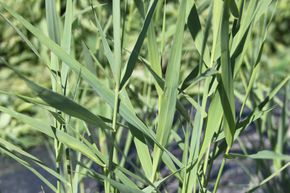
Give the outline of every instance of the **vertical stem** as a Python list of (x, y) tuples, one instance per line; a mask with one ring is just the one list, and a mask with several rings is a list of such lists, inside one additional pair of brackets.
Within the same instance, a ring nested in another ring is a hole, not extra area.
[[(216, 193), (218, 188), (221, 177), (224, 167), (226, 159), (224, 158), (223, 158), (219, 171), (216, 182), (215, 183), (213, 193)], [(228, 154), (230, 149), (230, 148), (228, 145), (226, 152), (226, 154)]]
[(119, 84), (121, 65), (121, 35), (122, 37), (121, 30), (121, 17), (120, 10), (121, 12), (120, 0), (114, 0), (113, 3), (113, 27), (114, 45), (114, 54), (116, 65), (115, 67), (116, 71), (116, 84)]
[(114, 43), (114, 47), (115, 67), (115, 91), (114, 104), (113, 119), (112, 128), (113, 126), (113, 131), (116, 132), (116, 125), (117, 115), (119, 103), (119, 92), (120, 84), (121, 64), (121, 19), (120, 8), (121, 10), (120, 4), (120, 0), (114, 0), (113, 3), (113, 27)]
[[(56, 166), (56, 172), (60, 174), (61, 174), (60, 171), (60, 165), (57, 159), (59, 157), (59, 153), (58, 151), (59, 147), (59, 143), (56, 138), (55, 140), (54, 138), (54, 146), (55, 152), (56, 164), (55, 162)], [(59, 180), (57, 180), (57, 193), (60, 193), (61, 191), (61, 185)]]
[[(58, 27), (56, 9), (57, 11), (57, 6), (54, 0), (48, 1), (50, 0), (46, 0), (45, 2), (46, 14), (47, 24), (49, 37), (56, 43), (59, 44), (60, 42), (59, 30)], [(52, 89), (54, 92), (58, 92), (62, 89), (59, 86), (58, 81), (59, 75), (58, 77), (59, 67), (59, 62), (58, 58), (55, 54), (51, 52), (50, 63), (51, 77), (51, 81)], [(60, 155), (59, 156), (61, 145), (57, 139), (54, 139), (54, 146), (56, 161), (56, 170), (61, 176), (61, 168), (60, 166), (61, 164), (59, 159)], [(61, 183), (58, 179), (57, 182), (57, 193), (61, 193)], [(58, 125), (57, 120), (54, 119), (53, 124), (57, 130), (60, 125)]]
[(204, 176), (201, 180), (201, 184), (202, 184), (204, 188), (207, 182), (206, 175), (208, 163), (210, 151), (210, 143), (207, 149), (207, 151), (205, 157), (203, 168), (203, 172)]
[[(109, 179), (113, 176), (111, 176), (112, 165), (114, 154), (114, 143), (116, 135), (117, 125), (117, 118), (119, 102), (120, 77), (121, 71), (121, 20), (121, 16), (120, 12), (121, 12), (120, 0), (114, 0), (113, 3), (113, 31), (114, 47), (115, 67), (116, 68), (112, 69), (115, 76), (115, 80), (114, 103), (113, 115), (112, 126), (113, 130), (110, 134), (110, 138), (109, 157), (109, 165), (106, 172)], [(110, 193), (111, 191), (111, 186), (110, 184), (107, 180), (105, 183), (105, 191), (106, 193)]]

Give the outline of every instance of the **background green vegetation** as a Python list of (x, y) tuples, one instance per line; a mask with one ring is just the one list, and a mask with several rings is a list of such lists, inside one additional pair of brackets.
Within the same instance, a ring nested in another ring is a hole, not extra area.
[[(289, 95), (290, 27), (290, 8), (288, 0), (238, 0), (211, 1), (207, 0), (191, 0), (172, 1), (168, 0), (151, 1), (131, 0), (122, 1), (56, 0), (20, 0), (16, 1), (0, 1), (0, 58), (0, 112), (0, 151), (16, 160), (36, 174), (55, 192), (80, 192), (83, 177), (96, 179), (105, 192), (166, 192), (170, 183), (175, 179), (178, 183), (177, 188), (179, 192), (217, 192), (226, 159), (254, 159), (257, 165), (255, 170), (241, 166), (254, 182), (244, 186), (242, 191), (254, 191), (257, 187), (266, 192), (287, 192), (289, 188), (289, 174), (287, 170), (289, 158)], [(43, 144), (53, 152), (55, 167), (50, 169), (36, 158), (18, 148), (27, 149)], [(33, 169), (33, 165), (40, 165), (58, 180), (57, 185), (49, 182)], [(257, 135), (256, 144), (249, 147), (248, 143), (239, 138), (252, 128), (250, 135)], [(219, 172), (213, 174), (212, 165), (219, 160)], [(90, 169), (92, 164), (97, 164), (97, 170)], [(239, 147), (233, 150), (233, 143)]]

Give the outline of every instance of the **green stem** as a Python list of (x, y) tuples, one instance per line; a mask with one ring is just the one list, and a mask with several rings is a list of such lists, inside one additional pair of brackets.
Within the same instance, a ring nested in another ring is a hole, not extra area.
[[(215, 183), (213, 193), (216, 193), (218, 188), (221, 177), (224, 167), (226, 160), (226, 158), (224, 157), (221, 164), (217, 178), (216, 182)], [(228, 146), (225, 154), (228, 154), (230, 149), (230, 147)]]
[(203, 172), (204, 176), (201, 180), (201, 184), (202, 184), (204, 188), (205, 186), (207, 181), (206, 178), (206, 174), (208, 163), (210, 151), (210, 143), (207, 149), (207, 152), (206, 153), (204, 162), (203, 167)]
[[(109, 152), (109, 163), (108, 168), (105, 169), (107, 177), (109, 180), (112, 176), (111, 172), (112, 170), (112, 166), (114, 154), (114, 143), (116, 135), (117, 127), (117, 118), (119, 103), (120, 78), (121, 72), (121, 20), (121, 16), (120, 12), (121, 12), (120, 0), (114, 0), (113, 3), (113, 27), (114, 47), (115, 67), (116, 68), (112, 69), (114, 75), (115, 81), (114, 104), (112, 123), (112, 127), (113, 131), (110, 134), (111, 141), (108, 143), (110, 143)], [(111, 184), (107, 181), (105, 181), (105, 192), (107, 193), (111, 193)]]

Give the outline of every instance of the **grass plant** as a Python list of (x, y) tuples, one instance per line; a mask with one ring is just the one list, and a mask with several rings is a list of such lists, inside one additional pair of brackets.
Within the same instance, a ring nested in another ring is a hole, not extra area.
[[(243, 190), (248, 193), (265, 187), (272, 192), (287, 192), (285, 180), (290, 178), (287, 169), (290, 158), (287, 154), (287, 134), (289, 114), (289, 73), (284, 73), (269, 83), (263, 80), (263, 76), (270, 76), (263, 70), (266, 63), (264, 53), (278, 0), (182, 0), (178, 1), (160, 0), (125, 0), (101, 1), (45, 0), (42, 5), (31, 3), (43, 7), (38, 22), (30, 21), (10, 4), (0, 1), (1, 26), (12, 29), (15, 36), (19, 38), (28, 53), (33, 54), (27, 61), (32, 63), (27, 74), (18, 64), (14, 64), (9, 55), (1, 55), (1, 64), (5, 65), (13, 76), (25, 83), (29, 91), (25, 93), (4, 89), (0, 93), (21, 101), (42, 116), (30, 117), (27, 113), (2, 105), (0, 111), (15, 120), (29, 126), (32, 130), (45, 136), (54, 155), (55, 167), (50, 168), (41, 160), (4, 138), (0, 137), (0, 149), (2, 153), (14, 159), (39, 177), (55, 193), (74, 193), (83, 192), (84, 178), (95, 179), (103, 192), (139, 193), (170, 192), (168, 186), (174, 179), (177, 183), (176, 192), (184, 193), (201, 192), (218, 192), (225, 164), (234, 160), (247, 159), (255, 159), (257, 164), (257, 175), (261, 179), (256, 183), (245, 186)], [(250, 154), (241, 137), (253, 125), (261, 143), (256, 152)], [(36, 170), (35, 166), (41, 167), (56, 179), (56, 184), (49, 181)], [(45, 86), (37, 81), (37, 73), (47, 75)], [(275, 109), (281, 109), (278, 127), (273, 118)], [(221, 160), (216, 178), (212, 177), (213, 165)], [(241, 152), (232, 151), (233, 144), (239, 144)], [(270, 147), (263, 143), (265, 134), (270, 141)], [(34, 72), (34, 66), (42, 66), (41, 71)], [(268, 182), (276, 182), (276, 186), (270, 186)]]

